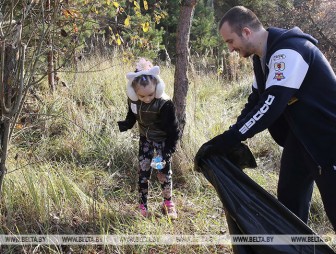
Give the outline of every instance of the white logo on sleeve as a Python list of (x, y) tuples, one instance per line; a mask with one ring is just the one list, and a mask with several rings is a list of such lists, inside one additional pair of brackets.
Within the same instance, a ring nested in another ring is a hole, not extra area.
[(239, 130), (239, 131), (241, 134), (245, 134), (258, 120), (260, 120), (269, 109), (269, 107), (273, 102), (275, 98), (276, 97), (272, 95), (268, 95), (268, 97), (265, 102), (263, 106), (258, 110), (256, 114), (254, 114), (252, 118), (247, 121)]
[(306, 76), (309, 66), (306, 61), (300, 53), (294, 50), (290, 49), (280, 49), (275, 52), (271, 57), (269, 61), (269, 72), (265, 86), (265, 90), (272, 86), (281, 86), (295, 89), (299, 89), (302, 83)]

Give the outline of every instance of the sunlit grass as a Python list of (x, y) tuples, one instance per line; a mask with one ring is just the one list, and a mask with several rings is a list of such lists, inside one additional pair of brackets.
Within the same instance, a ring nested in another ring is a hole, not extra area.
[[(134, 69), (131, 65), (123, 64), (118, 58), (110, 59), (98, 58), (81, 62), (77, 74), (71, 71), (60, 73), (60, 79), (66, 86), (59, 85), (57, 91), (53, 95), (45, 91), (40, 93), (43, 103), (30, 98), (30, 108), (34, 109), (35, 114), (28, 115), (25, 125), (14, 133), (9, 157), (8, 173), (5, 177), (1, 206), (2, 234), (148, 234), (153, 235), (172, 234), (176, 235), (205, 234), (223, 234), (228, 233), (227, 227), (220, 200), (212, 187), (202, 175), (193, 171), (193, 158), (201, 144), (221, 133), (234, 123), (245, 103), (250, 90), (251, 77), (247, 76), (238, 81), (232, 82), (220, 79), (214, 74), (201, 75), (190, 73), (190, 83), (187, 101), (187, 120), (181, 145), (173, 158), (173, 191), (179, 217), (177, 221), (171, 221), (162, 215), (160, 211), (162, 202), (160, 187), (153, 171), (149, 201), (150, 217), (146, 219), (142, 218), (137, 211), (137, 164), (138, 132), (136, 126), (125, 133), (120, 133), (116, 122), (125, 118), (127, 110), (126, 85), (125, 73)], [(248, 175), (273, 195), (276, 195), (276, 188), (281, 150), (265, 131), (247, 142), (258, 161), (258, 169), (245, 170)], [(231, 253), (230, 246), (173, 246), (116, 246), (84, 247), (74, 246), (75, 253), (86, 253), (101, 249), (109, 253)], [(319, 233), (332, 233), (331, 227), (324, 213), (319, 194), (315, 191), (312, 203), (313, 214), (310, 219), (310, 226)], [(173, 96), (174, 67), (162, 67), (161, 75), (165, 82), (168, 95)], [(51, 246), (40, 246), (36, 249), (42, 253), (62, 253), (62, 249)], [(25, 247), (6, 248), (7, 253), (15, 253), (20, 248), (32, 253), (35, 247), (31, 246)]]

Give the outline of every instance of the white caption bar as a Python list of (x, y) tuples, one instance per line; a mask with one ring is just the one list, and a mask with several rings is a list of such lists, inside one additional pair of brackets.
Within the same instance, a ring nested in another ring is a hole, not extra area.
[(336, 245), (336, 235), (323, 235), (319, 236), (315, 235), (0, 235), (0, 245), (84, 245), (319, 245), (321, 244)]

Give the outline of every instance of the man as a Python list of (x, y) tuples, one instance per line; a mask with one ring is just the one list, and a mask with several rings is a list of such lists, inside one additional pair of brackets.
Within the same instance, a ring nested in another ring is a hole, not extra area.
[(231, 52), (236, 51), (241, 56), (246, 58), (253, 55), (253, 64), (255, 77), (248, 101), (234, 125), (228, 130), (212, 139), (203, 145), (198, 152), (196, 160), (205, 155), (219, 150), (226, 153), (237, 144), (268, 128), (272, 136), (277, 143), (284, 147), (282, 156), (278, 187), (278, 200), (305, 222), (309, 221), (308, 216), (314, 181), (319, 189), (327, 216), (336, 232), (336, 76), (327, 60), (316, 46), (317, 41), (311, 36), (304, 33), (297, 27), (289, 30), (274, 28), (265, 29), (255, 14), (250, 10), (241, 6), (236, 6), (228, 11), (221, 20), (219, 27), (220, 33)]

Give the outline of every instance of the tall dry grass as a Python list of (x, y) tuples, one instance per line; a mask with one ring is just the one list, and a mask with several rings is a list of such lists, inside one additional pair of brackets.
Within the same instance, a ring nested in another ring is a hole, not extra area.
[[(137, 214), (137, 160), (138, 130), (134, 128), (125, 133), (119, 133), (116, 121), (124, 119), (127, 109), (125, 90), (125, 73), (134, 69), (131, 65), (123, 63), (116, 55), (110, 58), (101, 58), (87, 59), (78, 65), (78, 73), (70, 69), (59, 73), (62, 83), (54, 94), (49, 93), (47, 87), (40, 88), (34, 97), (30, 97), (13, 137), (9, 158), (8, 173), (5, 177), (4, 187), (1, 202), (1, 234), (144, 234), (148, 235), (177, 234), (187, 235), (194, 234), (222, 234), (228, 231), (220, 202), (214, 190), (201, 175), (193, 171), (193, 158), (201, 144), (222, 132), (232, 124), (242, 108), (249, 93), (251, 77), (246, 75), (234, 84), (218, 78), (215, 73), (190, 73), (190, 87), (187, 100), (187, 121), (181, 146), (174, 156), (174, 197), (179, 213), (179, 219), (174, 223), (160, 214), (161, 196), (160, 187), (153, 173), (149, 201), (149, 206), (152, 216), (147, 220)], [(275, 196), (278, 163), (281, 152), (265, 131), (247, 142), (256, 156), (259, 168), (246, 171), (251, 177)], [(71, 246), (75, 253), (231, 253), (231, 246), (152, 246)], [(324, 213), (318, 192), (315, 192), (312, 206), (314, 213), (309, 224), (319, 233), (331, 233), (331, 228)], [(1, 246), (6, 253), (66, 253), (70, 247), (50, 246)], [(166, 81), (168, 95), (173, 96), (174, 67), (162, 67), (162, 78)]]

